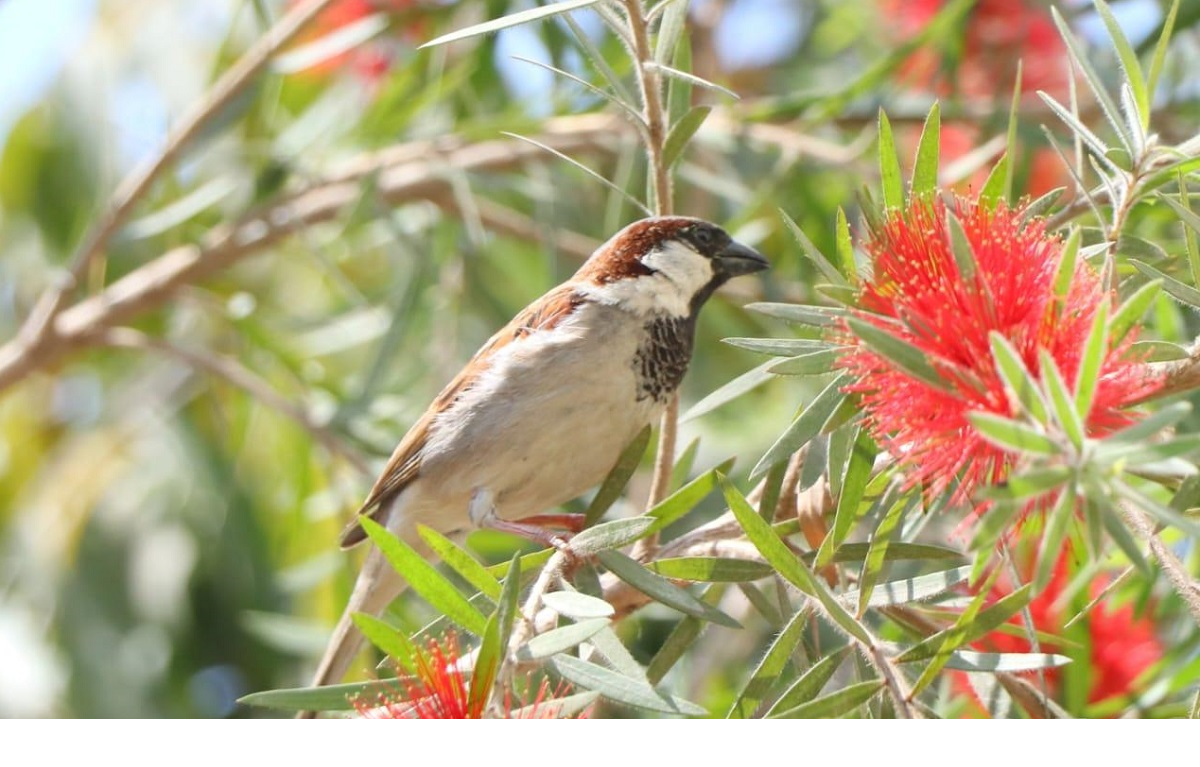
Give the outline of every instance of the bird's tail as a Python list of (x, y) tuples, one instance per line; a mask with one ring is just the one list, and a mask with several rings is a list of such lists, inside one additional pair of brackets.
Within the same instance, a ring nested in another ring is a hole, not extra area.
[[(372, 545), (347, 605), (337, 625), (313, 679), (312, 686), (324, 686), (339, 683), (349, 670), (353, 661), (362, 647), (364, 638), (353, 622), (352, 615), (359, 612), (378, 616), (403, 591), (407, 584), (395, 571), (377, 547)], [(316, 712), (307, 711), (299, 713), (298, 718), (314, 718)]]

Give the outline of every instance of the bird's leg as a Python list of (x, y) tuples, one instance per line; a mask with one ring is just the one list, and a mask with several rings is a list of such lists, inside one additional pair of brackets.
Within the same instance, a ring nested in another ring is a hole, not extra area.
[[(516, 535), (543, 545), (551, 546), (560, 550), (567, 550), (568, 544), (565, 538), (546, 529), (543, 525), (567, 526), (567, 518), (580, 515), (543, 515), (529, 518), (524, 522), (504, 520), (497, 514), (493, 493), (487, 488), (482, 487), (474, 489), (468, 508), (469, 519), (476, 527), (496, 530)], [(575, 521), (572, 526), (579, 524)]]

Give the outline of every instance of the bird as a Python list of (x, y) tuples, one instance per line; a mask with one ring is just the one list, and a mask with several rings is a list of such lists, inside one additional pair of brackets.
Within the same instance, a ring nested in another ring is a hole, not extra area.
[[(346, 549), (367, 540), (360, 521), (370, 517), (428, 557), (430, 553), (416, 532), (421, 524), (452, 537), (485, 526), (549, 542), (546, 529), (523, 522), (584, 493), (606, 476), (628, 444), (648, 425), (655, 423), (680, 384), (692, 356), (697, 313), (718, 287), (734, 277), (764, 270), (770, 265), (761, 253), (732, 239), (721, 227), (700, 218), (662, 215), (630, 223), (598, 248), (572, 277), (534, 301), (481, 347), (402, 438), (339, 542)], [(359, 652), (363, 639), (351, 619), (356, 611), (378, 616), (406, 585), (377, 548), (372, 546), (313, 680), (313, 687), (339, 683)]]

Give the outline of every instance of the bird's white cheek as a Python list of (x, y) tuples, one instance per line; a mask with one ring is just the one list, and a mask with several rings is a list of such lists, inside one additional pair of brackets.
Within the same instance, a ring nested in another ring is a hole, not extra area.
[(689, 247), (676, 241), (669, 241), (643, 257), (642, 263), (664, 276), (674, 284), (681, 295), (686, 295), (688, 299), (709, 283), (713, 277), (712, 262)]

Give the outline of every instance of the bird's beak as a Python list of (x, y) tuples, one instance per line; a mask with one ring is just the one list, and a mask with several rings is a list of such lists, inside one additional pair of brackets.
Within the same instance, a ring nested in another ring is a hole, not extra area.
[(752, 273), (768, 269), (770, 265), (767, 259), (755, 250), (739, 243), (732, 241), (714, 256), (714, 262), (718, 272), (729, 277), (733, 277)]

